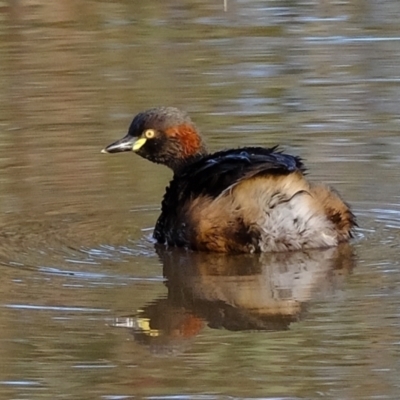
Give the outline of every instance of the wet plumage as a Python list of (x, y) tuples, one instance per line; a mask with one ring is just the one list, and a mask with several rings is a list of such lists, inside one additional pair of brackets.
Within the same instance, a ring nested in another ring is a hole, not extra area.
[(231, 253), (285, 251), (334, 246), (350, 238), (356, 220), (348, 206), (333, 189), (325, 185), (309, 183), (304, 176), (303, 162), (297, 157), (283, 153), (276, 148), (249, 147), (219, 151), (209, 154), (195, 126), (187, 115), (178, 109), (170, 107), (161, 107), (148, 110), (137, 115), (132, 122), (127, 135), (120, 140), (106, 147), (103, 151), (112, 153), (131, 150), (152, 161), (166, 165), (175, 172), (162, 201), (161, 214), (154, 229), (154, 238), (160, 243), (200, 250)]

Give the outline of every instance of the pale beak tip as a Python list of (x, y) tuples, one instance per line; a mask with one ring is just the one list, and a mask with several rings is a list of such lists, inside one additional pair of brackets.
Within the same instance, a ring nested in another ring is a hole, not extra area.
[(101, 150), (101, 153), (106, 154), (108, 153), (106, 149), (105, 148)]

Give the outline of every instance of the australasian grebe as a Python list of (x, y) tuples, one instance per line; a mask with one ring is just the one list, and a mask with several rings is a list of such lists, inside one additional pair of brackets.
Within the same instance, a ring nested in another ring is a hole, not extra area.
[(162, 209), (153, 234), (157, 242), (199, 250), (232, 253), (286, 251), (334, 246), (352, 237), (352, 228), (356, 225), (355, 218), (349, 207), (332, 188), (321, 184), (309, 183), (304, 176), (304, 167), (300, 158), (280, 152), (277, 148), (247, 147), (220, 151), (210, 154), (196, 128), (187, 114), (173, 107), (158, 107), (139, 113), (133, 120), (126, 136), (105, 148), (102, 152), (111, 153), (132, 151), (151, 161), (165, 165), (173, 170), (174, 175), (162, 201)]

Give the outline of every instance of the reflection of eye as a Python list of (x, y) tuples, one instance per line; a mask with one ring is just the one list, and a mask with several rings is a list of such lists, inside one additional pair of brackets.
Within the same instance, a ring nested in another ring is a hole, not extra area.
[(155, 135), (155, 131), (153, 129), (149, 129), (147, 130), (146, 130), (144, 134), (147, 139), (150, 139), (154, 137)]

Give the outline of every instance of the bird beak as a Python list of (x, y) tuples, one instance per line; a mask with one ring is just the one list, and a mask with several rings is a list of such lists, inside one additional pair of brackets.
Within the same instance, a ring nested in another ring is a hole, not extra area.
[(143, 138), (137, 138), (127, 135), (126, 136), (119, 140), (111, 144), (104, 148), (101, 152), (104, 153), (115, 153), (129, 151), (136, 151), (143, 146), (147, 139)]

